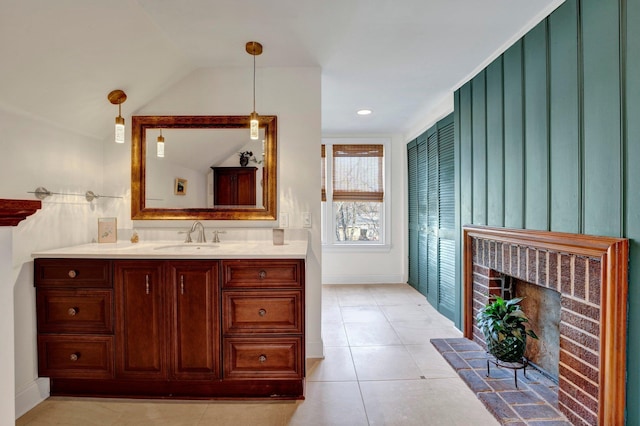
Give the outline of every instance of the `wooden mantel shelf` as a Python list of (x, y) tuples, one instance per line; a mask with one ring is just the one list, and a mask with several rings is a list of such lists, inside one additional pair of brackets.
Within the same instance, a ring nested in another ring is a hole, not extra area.
[(22, 200), (0, 199), (0, 226), (16, 226), (20, 222), (36, 212), (37, 210), (41, 208), (41, 201), (37, 200)]

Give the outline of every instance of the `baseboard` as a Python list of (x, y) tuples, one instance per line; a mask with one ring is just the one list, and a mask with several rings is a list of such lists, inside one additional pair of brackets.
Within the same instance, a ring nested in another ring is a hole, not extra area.
[(364, 275), (360, 274), (356, 275), (332, 275), (323, 273), (322, 278), (322, 283), (325, 284), (388, 284), (403, 283), (407, 281), (400, 274), (394, 275)]
[(16, 394), (16, 399), (15, 403), (16, 407), (16, 419), (20, 417), (42, 402), (50, 396), (50, 382), (48, 378), (38, 378), (23, 390)]
[(306, 341), (306, 347), (305, 345), (306, 353), (306, 359), (313, 358), (320, 358), (320, 359), (324, 358), (324, 346), (322, 340), (315, 342)]

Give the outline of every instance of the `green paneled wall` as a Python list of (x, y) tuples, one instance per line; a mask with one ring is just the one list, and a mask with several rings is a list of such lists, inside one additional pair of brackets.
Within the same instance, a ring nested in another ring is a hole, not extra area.
[(621, 192), (621, 114), (619, 31), (619, 6), (617, 0), (597, 1), (582, 1), (581, 14), (582, 19), (583, 93), (584, 189), (584, 233), (617, 236), (622, 235), (622, 210), (612, 211), (613, 205), (622, 207)]
[(623, 202), (624, 206), (623, 227), (623, 235), (630, 239), (629, 300), (628, 344), (627, 393), (627, 421), (629, 425), (640, 424), (640, 367), (636, 361), (640, 350), (640, 182), (640, 168), (638, 164), (640, 160), (640, 79), (637, 74), (640, 69), (640, 0), (629, 0), (623, 5), (622, 58), (625, 65), (622, 69), (622, 80), (624, 89), (621, 93), (624, 99), (622, 112), (623, 148)]
[[(504, 128), (504, 190), (505, 226), (515, 228), (522, 228), (524, 224), (524, 148), (523, 144), (524, 136), (523, 68), (522, 42), (519, 41), (503, 55), (504, 66), (503, 64)], [(461, 145), (465, 140), (461, 138)]]
[(471, 158), (473, 174), (472, 177), (472, 188), (473, 192), (472, 201), (473, 204), (472, 215), (474, 223), (486, 225), (487, 221), (487, 197), (482, 194), (486, 194), (487, 180), (487, 149), (486, 126), (486, 94), (485, 73), (481, 72), (471, 83), (472, 133), (472, 147), (473, 155)]
[(499, 58), (487, 67), (486, 74), (486, 103), (487, 109), (486, 113), (487, 157), (489, 161), (487, 169), (487, 187), (492, 189), (486, 192), (487, 196), (487, 225), (494, 226), (504, 226), (504, 217), (505, 213), (504, 204), (504, 129), (503, 76), (503, 59)]
[(523, 48), (524, 78), (524, 156), (526, 160), (524, 164), (525, 172), (524, 184), (525, 188), (525, 227), (529, 229), (547, 229), (549, 225), (548, 215), (549, 209), (549, 151), (548, 122), (547, 49), (546, 21), (543, 21), (528, 33), (524, 38)]
[[(455, 92), (457, 200), (457, 227), (472, 223), (519, 228), (630, 237), (628, 360), (627, 425), (640, 425), (640, 364), (636, 362), (640, 346), (640, 212), (640, 77), (640, 0), (567, 0), (562, 6), (528, 33), (485, 69)], [(456, 258), (456, 284), (461, 288), (461, 242), (458, 234)]]
[(555, 231), (577, 233), (582, 229), (582, 218), (580, 212), (582, 191), (581, 193), (582, 148), (580, 142), (581, 128), (580, 119), (579, 88), (581, 84), (581, 76), (578, 72), (578, 19), (576, 2), (568, 2), (549, 17), (548, 23), (549, 45), (549, 115), (550, 145), (550, 228)]

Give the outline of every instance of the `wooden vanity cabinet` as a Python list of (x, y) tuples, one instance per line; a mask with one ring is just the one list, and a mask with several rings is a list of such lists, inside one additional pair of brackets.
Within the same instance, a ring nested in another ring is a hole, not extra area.
[(34, 269), (34, 274), (37, 291), (36, 297), (38, 333), (38, 365), (40, 375), (52, 377), (110, 379), (114, 377), (114, 351), (113, 294), (111, 268), (111, 262), (107, 260), (57, 259), (36, 259)]
[(51, 395), (205, 398), (299, 398), (303, 396), (304, 372), (304, 260), (104, 260), (82, 259), (35, 259), (35, 281), (37, 296), (39, 375), (51, 377)]
[(233, 260), (222, 261), (223, 275), (222, 290), (223, 308), (223, 343), (224, 377), (230, 379), (268, 379), (273, 378), (292, 379), (304, 377), (304, 349), (303, 344), (304, 322), (303, 273), (302, 262), (293, 260)]
[(166, 344), (166, 291), (163, 278), (163, 262), (149, 261), (114, 261), (116, 342), (116, 374), (118, 378), (129, 379), (167, 379)]
[(166, 264), (167, 272), (170, 308), (170, 328), (171, 378), (179, 380), (212, 380), (220, 377), (220, 365), (219, 354), (220, 346), (219, 273), (218, 262), (196, 261), (173, 261)]

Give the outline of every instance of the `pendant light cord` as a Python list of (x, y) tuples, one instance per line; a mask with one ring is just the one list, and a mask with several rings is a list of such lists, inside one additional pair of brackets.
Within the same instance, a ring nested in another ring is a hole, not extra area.
[[(255, 104), (255, 97), (256, 99), (255, 92), (255, 81), (256, 69), (255, 71), (256, 56), (257, 55), (253, 54), (253, 109), (254, 113), (256, 111)], [(255, 41), (254, 43), (254, 52), (255, 50)]]

